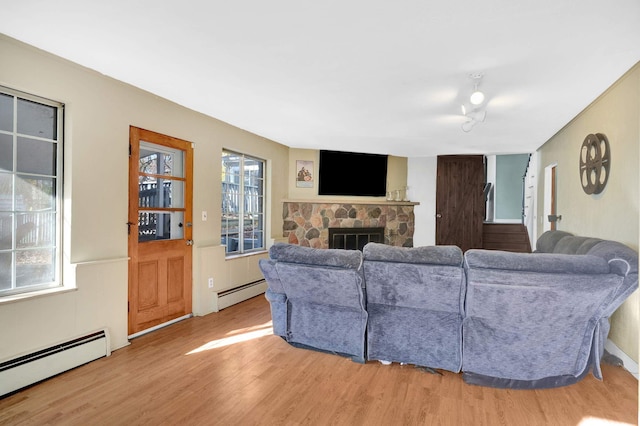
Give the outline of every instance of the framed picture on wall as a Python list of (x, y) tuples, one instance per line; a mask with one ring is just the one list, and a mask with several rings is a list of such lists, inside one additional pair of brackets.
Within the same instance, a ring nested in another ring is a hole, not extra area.
[(313, 161), (301, 160), (296, 160), (296, 186), (302, 188), (312, 188), (314, 180), (313, 179), (313, 175), (314, 171), (313, 166)]

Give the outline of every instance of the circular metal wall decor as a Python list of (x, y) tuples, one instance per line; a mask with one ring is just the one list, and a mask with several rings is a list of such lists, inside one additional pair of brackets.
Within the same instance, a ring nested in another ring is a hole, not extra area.
[(605, 188), (609, 175), (611, 162), (609, 142), (604, 134), (599, 133), (587, 135), (582, 145), (580, 153), (580, 162), (579, 167), (581, 183), (583, 189), (586, 194), (599, 194)]

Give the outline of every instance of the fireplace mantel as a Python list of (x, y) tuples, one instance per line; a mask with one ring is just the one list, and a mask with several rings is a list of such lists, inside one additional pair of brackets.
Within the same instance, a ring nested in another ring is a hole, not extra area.
[(348, 200), (316, 199), (312, 200), (284, 199), (283, 204), (283, 235), (289, 243), (316, 248), (329, 248), (328, 239), (329, 228), (355, 228), (384, 227), (385, 243), (390, 245), (412, 247), (413, 243), (413, 236), (415, 224), (414, 207), (420, 203), (407, 201), (367, 200)]
[(303, 199), (282, 199), (283, 203), (298, 203), (321, 204), (344, 204), (367, 205), (382, 205), (409, 206), (415, 206), (420, 204), (419, 202), (403, 201), (398, 201), (382, 199), (378, 200), (372, 199), (367, 200), (351, 199)]

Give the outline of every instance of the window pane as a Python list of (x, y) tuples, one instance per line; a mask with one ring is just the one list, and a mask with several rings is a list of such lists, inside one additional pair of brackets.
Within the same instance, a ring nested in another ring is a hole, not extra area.
[(138, 232), (139, 238), (139, 242), (170, 239), (180, 239), (184, 238), (184, 212), (139, 212)]
[(16, 283), (17, 287), (21, 287), (51, 283), (55, 281), (54, 254), (54, 249), (43, 249), (39, 250), (20, 250), (16, 251)]
[(222, 161), (222, 181), (238, 185), (240, 184), (239, 178), (240, 174), (240, 156), (236, 154), (225, 152), (223, 152)]
[(251, 214), (262, 213), (262, 197), (254, 196), (245, 196), (245, 212)]
[(13, 137), (10, 135), (0, 134), (0, 171), (13, 171)]
[(15, 97), (3, 94), (0, 94), (0, 130), (9, 131), (13, 131), (13, 101)]
[(55, 175), (56, 169), (56, 162), (57, 158), (56, 147), (54, 143), (39, 141), (31, 139), (19, 137), (17, 145), (17, 171), (20, 172), (47, 175)]
[(56, 197), (55, 190), (55, 179), (49, 178), (26, 177), (20, 175), (16, 175), (16, 211), (32, 211), (55, 210), (55, 201)]
[(13, 211), (13, 174), (0, 173), (0, 212), (5, 211)]
[[(8, 213), (0, 213), (0, 250), (7, 250), (12, 249), (12, 239), (13, 223), (12, 221), (13, 215)], [(0, 263), (0, 269), (4, 266)]]
[[(180, 208), (184, 207), (184, 182), (160, 179), (160, 186), (156, 179), (148, 179), (147, 177), (145, 182), (139, 184), (139, 207), (146, 207)], [(145, 180), (145, 177), (141, 177), (140, 180)]]
[(12, 258), (12, 252), (0, 252), (0, 290), (7, 290), (11, 288)]
[(57, 108), (22, 99), (18, 99), (17, 112), (17, 131), (22, 134), (56, 140), (57, 134), (56, 128), (57, 124)]
[(146, 142), (141, 142), (140, 147), (139, 171), (143, 173), (179, 177), (184, 177), (184, 152), (179, 150), (166, 151), (166, 148), (160, 148), (156, 145)]
[(24, 214), (16, 215), (16, 248), (50, 247), (54, 245), (55, 239), (55, 233), (56, 213), (34, 213), (32, 214)]

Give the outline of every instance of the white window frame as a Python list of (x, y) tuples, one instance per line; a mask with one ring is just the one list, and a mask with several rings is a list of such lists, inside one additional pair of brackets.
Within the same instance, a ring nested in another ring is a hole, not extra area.
[[(225, 256), (229, 257), (266, 250), (266, 236), (267, 216), (266, 207), (267, 203), (266, 196), (266, 184), (267, 160), (251, 155), (244, 154), (233, 150), (223, 149), (220, 158), (224, 158), (226, 153), (236, 155), (240, 158), (238, 177), (239, 175), (238, 209), (238, 229), (245, 229), (245, 192), (246, 188), (244, 180), (245, 164), (246, 159), (262, 163), (262, 175), (261, 202), (259, 209), (261, 210), (262, 222), (259, 231), (261, 236), (259, 246), (251, 248), (245, 248), (245, 238), (243, 232), (238, 232), (237, 250), (230, 250), (229, 236), (235, 234), (227, 232), (223, 234), (225, 227), (221, 227), (221, 243), (227, 247)], [(221, 225), (224, 220), (223, 216), (226, 211), (224, 207), (225, 201), (225, 190), (224, 185), (229, 182), (225, 181), (224, 167), (222, 171), (221, 190)]]
[[(12, 257), (11, 268), (11, 285), (9, 289), (0, 290), (0, 300), (5, 297), (10, 297), (63, 287), (62, 276), (62, 237), (63, 215), (62, 209), (63, 203), (63, 165), (64, 143), (64, 104), (48, 99), (9, 88), (0, 85), (0, 93), (6, 95), (13, 96), (13, 126), (12, 131), (6, 131), (0, 130), (0, 134), (11, 135), (13, 143), (13, 169), (9, 171), (0, 171), (0, 173), (12, 175), (12, 210), (0, 212), (13, 214), (14, 220), (12, 230), (12, 240), (10, 249), (0, 250), (4, 253), (10, 252)], [(26, 249), (18, 249), (15, 233), (15, 215), (22, 213), (15, 207), (16, 193), (16, 175), (30, 175), (36, 177), (50, 177), (55, 179), (55, 198), (53, 214), (55, 214), (55, 237), (52, 245), (38, 248), (52, 249), (53, 255), (52, 263), (54, 271), (52, 281), (44, 283), (27, 285), (23, 287), (17, 287), (16, 260), (16, 254)], [(17, 123), (18, 119), (17, 106), (18, 98), (52, 107), (57, 109), (56, 124), (56, 134), (55, 139), (42, 138), (18, 133)], [(16, 152), (19, 137), (28, 138), (34, 140), (41, 140), (55, 145), (56, 160), (55, 169), (55, 175), (42, 175), (34, 173), (18, 172)]]

